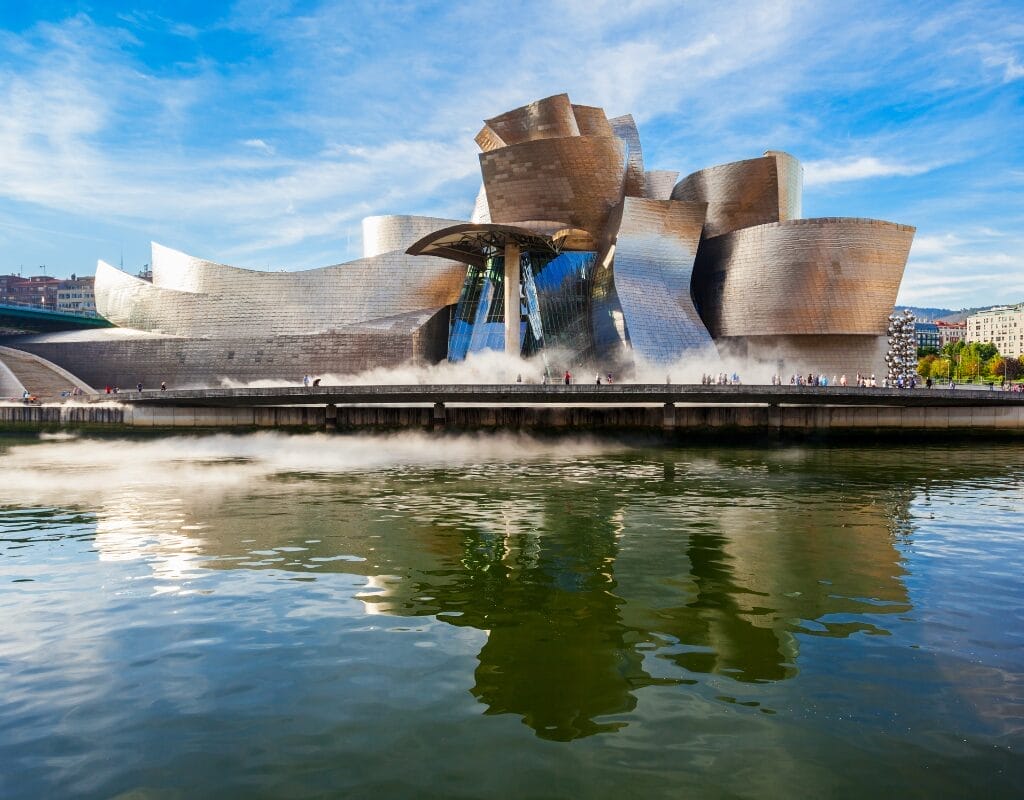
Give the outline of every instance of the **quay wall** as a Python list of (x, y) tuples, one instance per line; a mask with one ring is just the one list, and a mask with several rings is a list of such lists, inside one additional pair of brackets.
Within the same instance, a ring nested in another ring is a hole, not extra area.
[(788, 406), (473, 406), (243, 406), (239, 407), (113, 406), (10, 406), (0, 406), (0, 430), (93, 429), (110, 431), (172, 429), (244, 429), (281, 428), (301, 430), (390, 431), (407, 429), (464, 431), (493, 430), (589, 432), (647, 431), (710, 432), (731, 430), (808, 434), (877, 431), (1024, 435), (1024, 406), (992, 407)]

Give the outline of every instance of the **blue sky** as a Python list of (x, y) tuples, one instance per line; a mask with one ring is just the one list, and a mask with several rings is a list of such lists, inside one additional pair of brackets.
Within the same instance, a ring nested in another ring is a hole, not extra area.
[(360, 218), (389, 212), (468, 217), (480, 181), (474, 136), (484, 118), (564, 90), (578, 103), (604, 106), (610, 115), (632, 113), (638, 121), (648, 169), (689, 171), (778, 149), (789, 151), (805, 164), (804, 216), (869, 216), (918, 226), (900, 301), (954, 307), (1024, 300), (1024, 9), (1015, 2), (660, 2), (653, 0), (506, 2), (192, 2), (108, 3), (34, 1), (0, 4), (0, 272), (91, 274), (99, 257), (134, 271), (149, 260), (150, 239), (214, 260), (262, 269), (321, 267), (360, 256)]

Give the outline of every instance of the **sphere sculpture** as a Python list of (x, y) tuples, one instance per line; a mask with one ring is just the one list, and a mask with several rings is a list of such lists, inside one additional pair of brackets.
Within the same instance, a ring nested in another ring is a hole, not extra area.
[(888, 382), (891, 387), (912, 388), (916, 374), (917, 358), (916, 333), (915, 328), (916, 318), (912, 312), (906, 310), (889, 315), (888, 334), (888, 348), (885, 358)]

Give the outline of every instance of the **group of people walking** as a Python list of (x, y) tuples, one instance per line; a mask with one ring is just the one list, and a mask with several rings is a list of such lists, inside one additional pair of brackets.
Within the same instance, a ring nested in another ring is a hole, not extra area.
[(716, 375), (708, 374), (701, 374), (701, 385), (741, 385), (740, 376), (735, 372), (730, 375), (724, 372)]

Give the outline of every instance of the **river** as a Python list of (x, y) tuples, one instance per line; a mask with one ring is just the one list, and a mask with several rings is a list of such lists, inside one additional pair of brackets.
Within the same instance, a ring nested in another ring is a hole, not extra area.
[(129, 438), (0, 438), (0, 796), (5, 798), (480, 797), (1012, 797), (1024, 775), (1024, 450), (1020, 445), (694, 447), (672, 449), (640, 440), (496, 436), (346, 436), (259, 434)]

